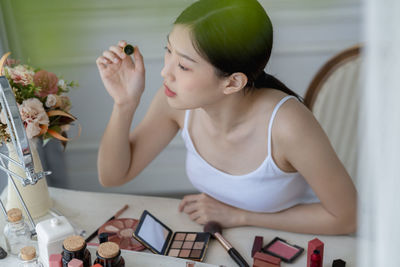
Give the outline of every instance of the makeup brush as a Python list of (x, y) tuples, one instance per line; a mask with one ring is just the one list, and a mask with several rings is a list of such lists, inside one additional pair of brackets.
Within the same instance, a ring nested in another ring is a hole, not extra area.
[(249, 267), (249, 266), (242, 256), (240, 255), (236, 249), (232, 247), (232, 246), (222, 235), (222, 228), (220, 224), (214, 221), (209, 221), (204, 227), (204, 232), (208, 232), (209, 233), (215, 238), (219, 241), (219, 242), (225, 249), (234, 261), (241, 267)]

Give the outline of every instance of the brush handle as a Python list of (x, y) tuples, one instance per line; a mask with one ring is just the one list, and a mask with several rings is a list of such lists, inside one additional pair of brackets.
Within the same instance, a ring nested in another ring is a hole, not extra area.
[(232, 259), (241, 267), (249, 267), (249, 265), (247, 263), (235, 248), (232, 248), (228, 250), (228, 252)]

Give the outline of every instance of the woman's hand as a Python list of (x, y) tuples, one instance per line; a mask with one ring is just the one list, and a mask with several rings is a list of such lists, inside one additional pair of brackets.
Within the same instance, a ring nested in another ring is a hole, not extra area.
[(185, 196), (182, 200), (179, 205), (179, 211), (184, 212), (188, 214), (191, 220), (203, 225), (210, 221), (214, 221), (218, 222), (225, 228), (237, 226), (241, 225), (240, 220), (241, 216), (244, 211), (240, 209), (230, 206), (219, 201), (211, 197), (206, 194), (202, 193), (203, 194), (189, 195)]
[(144, 90), (145, 84), (145, 70), (142, 56), (137, 46), (135, 48), (133, 56), (134, 60), (123, 52), (123, 48), (128, 44), (124, 41), (120, 41), (117, 46), (111, 46), (108, 50), (103, 52), (103, 55), (97, 58), (96, 62), (101, 78), (106, 89), (113, 99), (114, 99), (115, 103), (120, 105), (132, 103), (131, 101), (138, 102)]

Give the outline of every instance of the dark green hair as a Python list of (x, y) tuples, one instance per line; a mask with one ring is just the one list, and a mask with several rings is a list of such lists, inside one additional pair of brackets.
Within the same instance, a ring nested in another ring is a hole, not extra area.
[(273, 43), (273, 30), (271, 22), (264, 8), (255, 0), (199, 0), (188, 7), (180, 14), (174, 23), (188, 26), (191, 30), (193, 44), (198, 53), (214, 66), (219, 76), (228, 76), (236, 72), (242, 72), (247, 76), (248, 82), (246, 86), (246, 90), (251, 90), (261, 88), (275, 88), (292, 95), (299, 96), (274, 77), (265, 73), (264, 69), (270, 57)]

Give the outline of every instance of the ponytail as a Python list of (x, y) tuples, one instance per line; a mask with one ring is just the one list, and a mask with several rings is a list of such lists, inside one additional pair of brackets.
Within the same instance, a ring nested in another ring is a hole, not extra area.
[(300, 102), (303, 102), (303, 98), (301, 97), (296, 93), (290, 89), (283, 83), (278, 79), (271, 75), (266, 73), (264, 70), (254, 81), (252, 86), (256, 89), (265, 88), (271, 88), (279, 90), (286, 93), (286, 94), (294, 96), (299, 99)]

